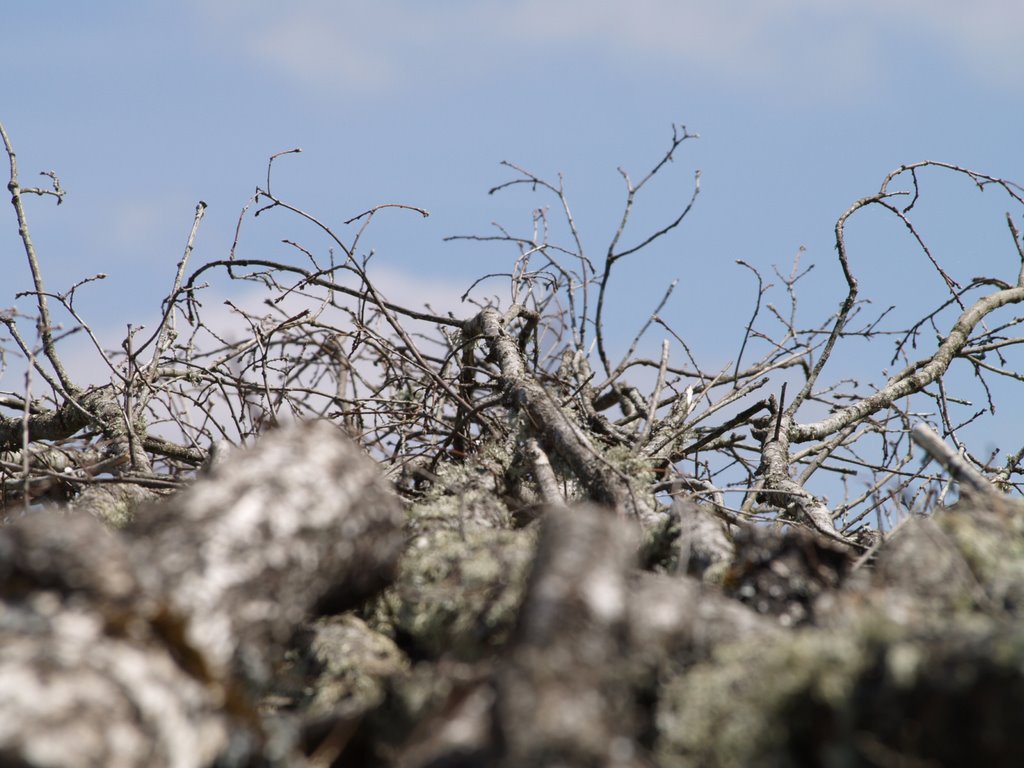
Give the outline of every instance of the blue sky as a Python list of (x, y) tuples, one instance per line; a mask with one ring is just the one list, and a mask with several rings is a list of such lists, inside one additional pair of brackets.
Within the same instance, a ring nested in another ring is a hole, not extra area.
[[(935, 158), (1024, 183), (1024, 78), (1024, 5), (1014, 0), (864, 0), (858, 4), (825, 0), (634, 0), (630, 3), (563, 0), (313, 2), (95, 2), (85, 3), (21, 2), (4, 10), (5, 63), (0, 96), (0, 115), (19, 153), (23, 185), (39, 170), (56, 169), (70, 195), (63, 206), (32, 200), (30, 215), (45, 271), (54, 290), (101, 270), (111, 277), (81, 293), (78, 304), (109, 346), (118, 346), (127, 322), (151, 322), (181, 253), (198, 199), (209, 203), (194, 261), (226, 256), (240, 207), (264, 177), (267, 156), (298, 145), (304, 154), (283, 159), (274, 180), (280, 195), (337, 223), (379, 202), (402, 202), (427, 208), (430, 219), (396, 213), (377, 222), (370, 238), (381, 274), (401, 299), (450, 298), (483, 272), (508, 270), (512, 253), (496, 248), (441, 241), (447, 235), (487, 232), (492, 220), (524, 230), (539, 199), (522, 191), (489, 197), (487, 189), (511, 177), (497, 163), (511, 159), (544, 176), (561, 171), (588, 249), (598, 257), (611, 234), (624, 196), (617, 165), (640, 176), (665, 151), (674, 121), (700, 133), (641, 202), (634, 233), (666, 220), (689, 196), (695, 169), (702, 172), (702, 195), (680, 231), (622, 272), (611, 315), (624, 340), (642, 322), (670, 278), (682, 280), (665, 315), (713, 366), (732, 359), (752, 301), (753, 282), (734, 262), (742, 258), (769, 275), (774, 263), (787, 272), (793, 255), (805, 245), (804, 263), (817, 263), (804, 303), (806, 326), (832, 313), (845, 293), (832, 248), (834, 220), (853, 200), (876, 191), (886, 172), (904, 162)], [(983, 273), (1014, 281), (1019, 266), (1003, 218), (1009, 204), (994, 193), (977, 194), (964, 180), (929, 174), (920, 213), (940, 262), (959, 280)], [(862, 295), (913, 318), (943, 299), (943, 286), (899, 225), (869, 212), (850, 225), (851, 262), (862, 281)], [(5, 307), (28, 282), (10, 209), (0, 221)], [(889, 346), (851, 350), (845, 360), (865, 371), (888, 359)], [(252, 236), (251, 253), (282, 256), (275, 239)], [(1019, 396), (999, 417), (1020, 422)]]

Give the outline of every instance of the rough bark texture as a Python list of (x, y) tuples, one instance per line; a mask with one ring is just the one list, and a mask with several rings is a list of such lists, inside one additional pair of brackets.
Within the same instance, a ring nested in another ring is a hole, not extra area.
[[(707, 506), (676, 502), (665, 522), (677, 529), (678, 556), (659, 572), (650, 572), (649, 528), (606, 507), (539, 506), (522, 529), (499, 497), (503, 481), (485, 467), (444, 468), (451, 494), (428, 494), (404, 513), (373, 465), (333, 427), (317, 423), (272, 432), (254, 450), (234, 452), (190, 490), (145, 509), (119, 534), (80, 512), (35, 514), (0, 529), (0, 759), (4, 764), (42, 766), (529, 766), (1021, 765), (1024, 722), (1024, 512), (1019, 503), (986, 491), (902, 525), (865, 558), (834, 537), (799, 528), (723, 527)], [(316, 619), (323, 608), (342, 613)]]
[(226, 749), (231, 731), (251, 737), (249, 728), (234, 728), (224, 706), (224, 693), (211, 683), (177, 642), (181, 623), (167, 614), (160, 598), (143, 594), (128, 546), (92, 517), (38, 514), (0, 529), (0, 563), (3, 604), (0, 614), (0, 754), (4, 765), (47, 766), (172, 766), (179, 768), (207, 765)]
[(167, 595), (175, 611), (190, 618), (187, 638), (219, 673), (259, 683), (267, 681), (271, 659), (279, 655), (299, 624), (314, 611), (340, 611), (352, 607), (390, 581), (404, 541), (399, 503), (380, 477), (378, 467), (336, 429), (325, 422), (312, 423), (270, 434), (255, 451), (231, 457), (202, 481), (164, 504), (144, 510), (128, 530), (144, 563), (151, 590)]
[(635, 556), (636, 536), (607, 509), (585, 506), (570, 510), (553, 506), (545, 515), (535, 562), (516, 631), (498, 673), (495, 721), (501, 764), (511, 766), (605, 765), (627, 766), (636, 765), (635, 735), (639, 725), (634, 706), (633, 673), (628, 664), (628, 634), (630, 625), (629, 572)]
[(239, 452), (188, 491), (143, 511), (123, 535), (116, 537), (94, 518), (80, 514), (35, 514), (0, 530), (0, 570), (4, 575), (0, 621), (0, 751), (6, 763), (40, 766), (189, 766), (254, 764), (264, 759), (290, 763), (288, 740), (277, 740), (261, 724), (251, 695), (268, 683), (272, 666), (298, 627), (318, 610), (349, 608), (390, 580), (404, 539), (399, 504), (370, 460), (337, 429), (322, 422), (296, 426), (269, 435), (253, 450)]
[(677, 546), (679, 551), (676, 565), (679, 570), (710, 582), (720, 581), (724, 572), (734, 557), (734, 546), (722, 520), (716, 517), (712, 506), (686, 502), (677, 498), (673, 500), (672, 513), (679, 528)]
[(837, 542), (850, 543), (848, 539), (835, 530), (831, 512), (823, 500), (813, 495), (790, 477), (790, 441), (788, 435), (789, 419), (784, 416), (781, 430), (772, 439), (766, 435), (762, 451), (762, 461), (760, 472), (764, 488), (757, 496), (760, 501), (771, 504), (784, 511), (784, 518), (804, 522), (820, 534)]

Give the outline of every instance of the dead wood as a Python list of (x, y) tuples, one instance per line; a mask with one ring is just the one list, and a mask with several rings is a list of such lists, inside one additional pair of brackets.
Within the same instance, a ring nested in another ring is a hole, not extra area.
[(267, 740), (253, 698), (269, 683), (271, 669), (302, 622), (321, 611), (343, 609), (359, 603), (391, 579), (403, 541), (398, 501), (382, 480), (376, 466), (335, 427), (319, 422), (293, 426), (268, 435), (255, 449), (239, 452), (184, 493), (142, 511), (124, 534), (114, 534), (85, 514), (37, 513), (0, 530), (0, 569), (3, 573), (0, 661), (0, 705), (3, 709), (0, 749), (6, 762), (37, 766), (205, 766), (217, 759), (239, 766), (251, 758), (287, 755), (287, 748)]

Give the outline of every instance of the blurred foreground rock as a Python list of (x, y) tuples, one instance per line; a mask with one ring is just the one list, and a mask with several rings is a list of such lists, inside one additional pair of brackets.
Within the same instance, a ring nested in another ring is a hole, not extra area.
[(119, 534), (85, 514), (36, 514), (0, 529), (0, 764), (31, 766), (588, 766), (1016, 766), (1024, 763), (1024, 509), (1007, 498), (987, 494), (906, 522), (867, 556), (803, 529), (714, 527), (714, 558), (693, 559), (708, 548), (686, 515), (707, 512), (675, 504), (677, 543), (652, 548), (649, 532), (611, 510), (591, 505), (539, 507), (526, 517), (511, 516), (498, 502), (492, 515), (478, 494), (462, 507), (458, 495), (428, 497), (429, 511), (399, 502), (368, 458), (334, 428), (321, 422), (272, 432), (251, 451), (238, 451), (187, 491), (138, 512)]

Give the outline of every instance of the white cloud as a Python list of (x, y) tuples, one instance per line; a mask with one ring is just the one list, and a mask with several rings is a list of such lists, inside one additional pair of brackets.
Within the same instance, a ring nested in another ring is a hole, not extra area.
[(979, 2), (967, 3), (954, 0), (914, 0), (913, 5), (913, 20), (931, 31), (939, 41), (946, 43), (956, 50), (960, 62), (977, 76), (990, 83), (1020, 86), (1020, 71), (1024, 63), (1024, 50), (1020, 43), (1020, 30), (1024, 28), (1024, 5), (1017, 0), (983, 0)]
[(628, 4), (587, 0), (488, 0), (436, 3), (384, 0), (368, 3), (342, 3), (310, 0), (290, 4), (282, 17), (279, 6), (259, 2), (196, 4), (196, 9), (223, 32), (229, 31), (246, 54), (310, 87), (352, 91), (386, 91), (483, 77), (508, 63), (549, 51), (567, 50), (613, 57), (625, 67), (658, 63), (695, 68), (697, 76), (709, 76), (747, 88), (773, 83), (788, 90), (868, 88), (902, 68), (901, 55), (918, 44), (946, 53), (976, 77), (990, 84), (1012, 82), (1024, 61), (1016, 32), (1024, 27), (1024, 4), (1016, 0), (902, 0), (862, 0), (858, 3), (828, 0), (634, 0)]
[(295, 16), (259, 30), (249, 41), (250, 53), (305, 83), (317, 88), (339, 86), (346, 90), (370, 90), (390, 86), (399, 76), (397, 60), (387, 46), (374, 46), (371, 40), (362, 40), (341, 28), (337, 19), (332, 26), (313, 16)]
[(109, 255), (119, 255), (126, 257), (154, 250), (156, 243), (175, 244), (180, 240), (183, 249), (189, 224), (184, 216), (175, 217), (168, 214), (178, 208), (178, 196), (170, 194), (143, 197), (127, 197), (113, 200), (109, 207), (110, 215), (106, 226), (101, 233)]

